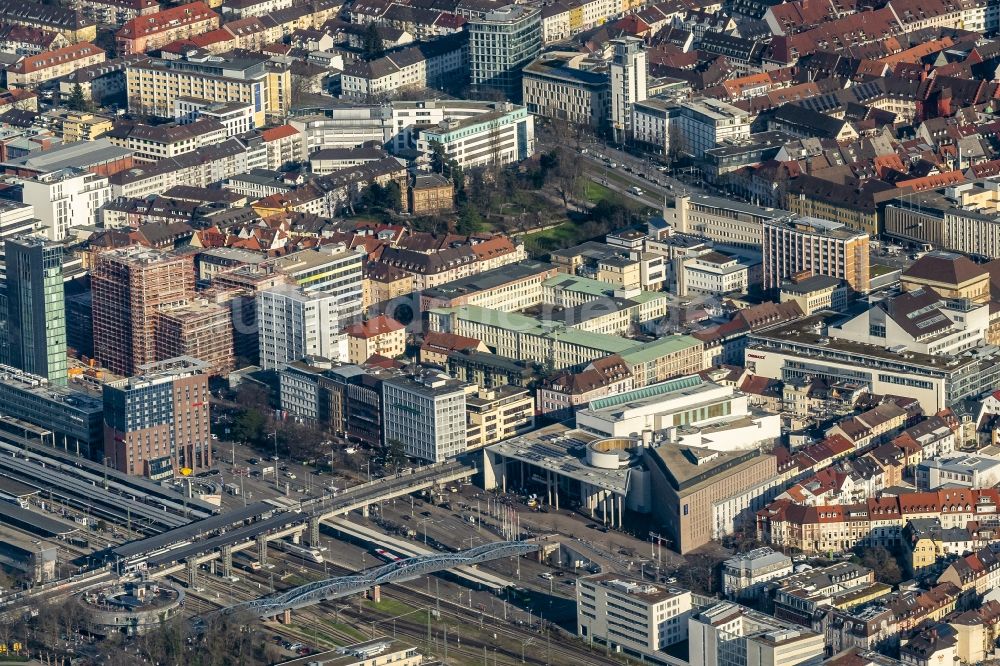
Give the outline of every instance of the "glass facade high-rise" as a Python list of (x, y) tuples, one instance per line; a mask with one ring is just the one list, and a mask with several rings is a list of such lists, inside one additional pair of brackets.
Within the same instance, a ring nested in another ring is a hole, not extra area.
[(53, 385), (67, 384), (67, 369), (66, 326), (64, 284), (62, 269), (63, 249), (60, 245), (33, 236), (19, 236), (5, 240), (6, 285), (5, 300), (6, 344), (0, 346), (1, 362), (32, 374), (44, 377)]
[(475, 93), (481, 97), (497, 95), (507, 100), (518, 102), (522, 95), (522, 69), (539, 55), (542, 46), (540, 13), (539, 9), (521, 5), (509, 5), (469, 21), (471, 85)]

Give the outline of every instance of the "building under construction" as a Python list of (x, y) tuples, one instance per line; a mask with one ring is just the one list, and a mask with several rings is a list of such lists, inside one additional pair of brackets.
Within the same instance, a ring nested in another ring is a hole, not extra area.
[(195, 280), (192, 256), (165, 252), (136, 246), (103, 252), (96, 257), (92, 271), (94, 355), (99, 363), (116, 374), (130, 376), (136, 373), (140, 367), (158, 360), (156, 332), (159, 309), (183, 305), (194, 298)]
[(226, 375), (234, 369), (233, 325), (230, 307), (198, 299), (187, 305), (171, 308), (159, 311), (159, 321), (156, 328), (157, 355), (160, 359), (188, 356), (198, 359), (208, 364), (208, 373), (214, 375)]

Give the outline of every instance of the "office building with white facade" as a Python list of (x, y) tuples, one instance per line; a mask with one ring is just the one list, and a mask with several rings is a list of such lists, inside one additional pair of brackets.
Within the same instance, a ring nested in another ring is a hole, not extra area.
[(39, 175), (23, 181), (22, 201), (32, 206), (46, 236), (49, 240), (60, 241), (67, 237), (71, 228), (97, 225), (100, 209), (112, 197), (108, 178), (82, 169), (69, 168)]
[(748, 287), (748, 268), (736, 257), (715, 251), (708, 251), (692, 257), (678, 259), (675, 264), (675, 274), (677, 278), (677, 292), (678, 296), (699, 295), (718, 295), (736, 292), (744, 292)]
[(770, 616), (730, 602), (721, 602), (695, 614), (688, 620), (689, 663), (707, 666), (818, 666), (824, 659), (824, 637), (799, 625), (784, 622)]
[(362, 276), (363, 264), (366, 256), (363, 249), (349, 250), (342, 244), (322, 246), (315, 250), (304, 250), (276, 258), (269, 262), (275, 271), (286, 276), (305, 293), (314, 294), (326, 294), (335, 296), (340, 319), (345, 323), (361, 314), (363, 285)]
[(464, 169), (490, 165), (501, 166), (518, 162), (528, 158), (534, 153), (534, 119), (523, 106), (518, 106), (508, 102), (495, 104), (495, 109), (463, 119), (445, 118), (435, 126), (418, 126), (416, 146), (419, 151), (429, 158), (433, 153), (435, 143), (441, 145), (447, 158), (453, 160)]
[(782, 578), (793, 573), (793, 566), (791, 558), (768, 547), (762, 547), (735, 556), (723, 562), (722, 573), (723, 593), (731, 598), (753, 597), (761, 592), (765, 583), (769, 581)]
[(625, 580), (614, 574), (601, 574), (579, 578), (577, 582), (577, 619), (578, 635), (589, 642), (598, 641), (618, 651), (641, 655), (650, 655), (687, 638), (687, 624), (692, 611), (692, 595), (690, 591), (653, 585), (643, 581)]
[(268, 370), (280, 370), (291, 362), (299, 360), (306, 356), (318, 356), (339, 361), (347, 358), (347, 337), (341, 331), (343, 327), (336, 294), (319, 292), (308, 293), (300, 287), (289, 285), (279, 285), (259, 292), (256, 299), (258, 334), (261, 367)]
[(762, 444), (775, 441), (780, 437), (780, 416), (751, 409), (748, 396), (732, 387), (706, 381), (698, 375), (690, 375), (592, 401), (587, 408), (576, 412), (576, 426), (585, 431), (609, 437), (640, 437), (646, 431), (657, 433), (667, 442), (729, 452), (756, 448)]
[(682, 102), (679, 107), (676, 117), (670, 120), (671, 127), (676, 125), (676, 131), (671, 130), (673, 138), (681, 143), (671, 149), (691, 156), (697, 159), (702, 159), (706, 150), (715, 147), (722, 142), (749, 138), (750, 132), (750, 113), (721, 100), (705, 98)]
[(467, 425), (466, 406), (466, 384), (441, 373), (430, 372), (413, 378), (403, 377), (388, 379), (382, 383), (383, 444), (390, 446), (394, 441), (402, 442), (407, 456), (435, 463), (463, 454), (466, 450)]

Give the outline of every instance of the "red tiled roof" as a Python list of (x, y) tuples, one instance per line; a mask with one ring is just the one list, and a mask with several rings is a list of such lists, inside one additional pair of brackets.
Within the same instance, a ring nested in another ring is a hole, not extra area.
[(218, 15), (214, 12), (203, 2), (199, 1), (166, 9), (156, 13), (137, 17), (126, 22), (117, 33), (117, 37), (127, 39), (133, 39), (162, 32), (213, 18), (218, 19)]
[(20, 74), (27, 74), (54, 66), (104, 53), (102, 49), (89, 42), (81, 42), (50, 51), (46, 51), (39, 54), (27, 57), (10, 67), (8, 71)]
[(481, 344), (480, 340), (473, 338), (450, 333), (439, 332), (435, 331), (430, 331), (425, 334), (422, 349), (429, 349), (437, 351), (456, 351), (476, 349)]
[(345, 331), (349, 336), (357, 338), (370, 338), (404, 329), (404, 325), (393, 319), (385, 315), (380, 315), (376, 317), (347, 327)]
[(489, 240), (473, 245), (472, 250), (477, 256), (479, 260), (483, 260), (512, 253), (515, 249), (513, 244), (510, 239), (502, 236), (498, 236)]
[(267, 142), (289, 137), (299, 134), (299, 130), (290, 125), (286, 124), (278, 127), (263, 130), (261, 133), (265, 142)]

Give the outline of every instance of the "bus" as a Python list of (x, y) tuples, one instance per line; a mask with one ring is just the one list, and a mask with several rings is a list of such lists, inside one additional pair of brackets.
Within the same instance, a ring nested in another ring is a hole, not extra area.
[(373, 551), (376, 556), (383, 560), (387, 562), (396, 562), (401, 561), (402, 558), (382, 548), (378, 548)]
[(287, 553), (314, 563), (323, 563), (323, 554), (317, 549), (299, 545), (283, 539), (272, 542), (275, 547)]

